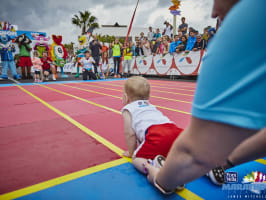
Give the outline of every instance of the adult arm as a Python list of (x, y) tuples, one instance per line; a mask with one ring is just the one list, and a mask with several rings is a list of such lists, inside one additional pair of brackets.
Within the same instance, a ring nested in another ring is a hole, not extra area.
[(255, 132), (254, 130), (245, 129), (221, 123), (198, 119), (199, 118), (192, 117), (190, 124), (178, 138), (174, 143), (168, 155), (165, 163), (163, 167), (160, 171), (150, 165), (146, 164), (149, 173), (148, 177), (149, 181), (153, 183), (154, 178), (156, 175), (156, 182), (167, 191), (173, 190), (178, 186), (189, 182), (205, 174), (214, 167), (222, 165), (235, 147), (245, 139)]
[[(256, 134), (244, 141), (239, 145), (234, 150), (229, 156), (228, 158), (233, 165), (239, 165), (243, 163), (251, 161), (266, 156), (266, 128), (265, 128), (261, 130)], [(223, 165), (226, 169), (231, 167), (230, 165), (229, 167), (227, 162)]]

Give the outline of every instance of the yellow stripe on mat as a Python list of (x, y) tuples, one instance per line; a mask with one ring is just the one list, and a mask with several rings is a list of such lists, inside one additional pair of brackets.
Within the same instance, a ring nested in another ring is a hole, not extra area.
[(194, 193), (187, 189), (184, 189), (175, 193), (179, 194), (178, 195), (187, 200), (204, 200), (204, 199)]
[(186, 91), (195, 92), (195, 90), (184, 89), (178, 88), (169, 87), (159, 86), (155, 85), (157, 86), (155, 86), (151, 84), (151, 87), (160, 88), (170, 89), (181, 90)]
[(255, 160), (256, 162), (266, 165), (266, 160), (264, 159), (259, 159)]
[(0, 200), (8, 200), (17, 198), (34, 193), (51, 187), (70, 181), (87, 175), (94, 173), (113, 167), (126, 163), (127, 163), (127, 159), (121, 158), (116, 160), (108, 162), (92, 167), (82, 170), (72, 173), (43, 182), (34, 185), (8, 193), (1, 195), (0, 196)]
[(171, 86), (186, 87), (184, 88), (196, 89), (196, 86), (194, 86), (184, 85), (177, 82), (172, 82), (168, 84), (163, 84), (155, 82), (157, 83), (153, 82), (151, 82), (151, 84), (160, 85), (165, 86), (169, 86), (167, 85), (171, 84)]

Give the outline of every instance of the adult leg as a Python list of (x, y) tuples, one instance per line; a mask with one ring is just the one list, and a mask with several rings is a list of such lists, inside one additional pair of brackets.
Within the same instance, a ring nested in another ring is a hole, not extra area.
[(131, 68), (132, 59), (130, 60), (128, 60), (128, 75), (130, 76), (131, 71), (130, 66)]
[(119, 57), (117, 57), (117, 72), (119, 78), (120, 76), (120, 62), (121, 58)]
[(27, 79), (32, 79), (33, 77), (31, 75), (31, 66), (27, 66), (26, 69), (27, 67)]
[[(176, 186), (184, 184), (193, 180), (205, 174), (210, 170), (218, 166), (220, 166), (225, 162), (227, 158), (234, 149), (238, 145), (247, 138), (252, 136), (257, 131), (237, 127), (215, 122), (203, 120), (193, 117), (188, 127), (177, 139), (174, 143), (168, 155), (163, 168), (158, 172), (156, 180), (160, 186), (168, 190), (174, 190)], [(152, 182), (157, 170), (148, 165), (147, 166), (149, 173), (148, 179)]]
[(21, 67), (21, 69), (22, 79), (26, 79), (26, 72), (25, 67)]
[(93, 65), (94, 65), (94, 70), (95, 74), (98, 74), (99, 58), (100, 57), (93, 57), (93, 58), (95, 62)]
[(96, 73), (94, 73), (90, 71), (91, 72), (88, 72), (90, 80), (93, 79), (91, 80), (96, 80), (97, 78), (95, 74)]
[(117, 57), (113, 57), (114, 61), (114, 72), (116, 78), (117, 72)]
[(122, 77), (124, 75), (127, 63), (127, 60), (123, 60), (122, 63)]
[(83, 80), (87, 80), (88, 72), (88, 70), (87, 69), (83, 69), (83, 74), (82, 72)]

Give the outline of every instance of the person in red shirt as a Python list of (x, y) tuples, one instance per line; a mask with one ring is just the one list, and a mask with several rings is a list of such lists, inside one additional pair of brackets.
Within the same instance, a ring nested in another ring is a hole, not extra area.
[(45, 80), (49, 80), (49, 75), (52, 74), (52, 79), (55, 80), (56, 80), (55, 75), (55, 65), (54, 67), (53, 62), (49, 56), (48, 58), (48, 54), (47, 52), (43, 52), (42, 59), (41, 57), (41, 62), (43, 63), (42, 67), (43, 69), (43, 73), (44, 77), (42, 77), (42, 81), (43, 80), (45, 76)]
[(109, 49), (104, 43), (103, 41), (102, 46), (102, 53), (107, 52), (108, 54), (108, 49)]

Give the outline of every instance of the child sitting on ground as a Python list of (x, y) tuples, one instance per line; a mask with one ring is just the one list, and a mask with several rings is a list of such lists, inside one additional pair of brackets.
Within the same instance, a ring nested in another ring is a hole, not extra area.
[(52, 79), (55, 80), (56, 80), (55, 73), (55, 67), (53, 63), (53, 62), (49, 56), (48, 58), (48, 54), (45, 50), (42, 55), (41, 62), (43, 63), (42, 67), (43, 71), (43, 75), (42, 79), (43, 81), (44, 77), (47, 82), (49, 79), (49, 75), (52, 74)]
[(89, 76), (89, 80), (94, 79), (92, 80), (96, 80), (97, 79), (95, 74), (94, 71), (93, 63), (95, 63), (95, 62), (91, 55), (89, 51), (87, 51), (83, 54), (85, 54), (85, 57), (84, 57), (79, 61), (82, 67), (83, 67), (82, 71), (83, 69), (83, 80), (87, 80), (87, 76)]
[(43, 82), (40, 80), (40, 76), (42, 76), (42, 64), (43, 64), (40, 59), (39, 56), (39, 55), (38, 51), (34, 51), (33, 53), (32, 64), (33, 62), (34, 76), (34, 82)]
[[(123, 96), (123, 106), (122, 113), (124, 121), (124, 127), (125, 135), (128, 151), (124, 152), (124, 156), (128, 157), (132, 157), (132, 161), (135, 168), (141, 172), (147, 175), (144, 164), (148, 162), (156, 167), (161, 168), (168, 153), (173, 143), (183, 130), (184, 129), (179, 128), (158, 110), (154, 106), (149, 103), (150, 91), (150, 86), (146, 78), (140, 77), (131, 77), (125, 82)], [(176, 188), (181, 189), (184, 187), (182, 186)]]
[(99, 65), (100, 65), (100, 75), (101, 79), (103, 79), (108, 78), (110, 70), (110, 66), (108, 62), (108, 54), (107, 52), (103, 52), (102, 55)]

